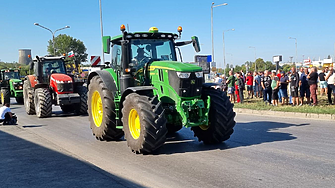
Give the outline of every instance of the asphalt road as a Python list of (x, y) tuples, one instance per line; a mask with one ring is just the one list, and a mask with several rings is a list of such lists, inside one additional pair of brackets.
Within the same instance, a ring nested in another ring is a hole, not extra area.
[(26, 115), (23, 106), (13, 104), (12, 109), (18, 116), (19, 126), (0, 126), (0, 177), (1, 187), (88, 187), (97, 186), (122, 187), (245, 187), (335, 187), (335, 121), (284, 118), (238, 114), (236, 118), (237, 122), (234, 133), (230, 139), (224, 143), (212, 146), (207, 146), (197, 141), (190, 129), (184, 129), (169, 137), (164, 146), (157, 153), (150, 155), (134, 155), (127, 146), (126, 141), (110, 142), (97, 141), (92, 135), (87, 116), (77, 116), (62, 113), (59, 107), (54, 107), (52, 118), (39, 119), (35, 116)]

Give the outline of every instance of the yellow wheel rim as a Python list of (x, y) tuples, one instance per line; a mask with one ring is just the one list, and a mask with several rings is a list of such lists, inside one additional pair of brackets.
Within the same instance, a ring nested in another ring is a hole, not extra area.
[(96, 127), (100, 127), (102, 122), (103, 116), (103, 106), (102, 102), (101, 97), (98, 91), (95, 91), (92, 96), (91, 105), (92, 109), (91, 107), (92, 115), (93, 119), (96, 126)]
[(1, 95), (1, 102), (4, 103), (4, 96), (2, 92)]
[(140, 136), (141, 127), (140, 123), (140, 119), (138, 114), (136, 110), (134, 109), (132, 109), (129, 114), (128, 120), (129, 128), (131, 134), (134, 139), (138, 139)]

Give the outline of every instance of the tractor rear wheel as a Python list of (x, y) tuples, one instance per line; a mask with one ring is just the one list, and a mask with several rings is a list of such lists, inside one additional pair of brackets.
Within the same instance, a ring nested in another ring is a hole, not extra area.
[(39, 88), (35, 90), (35, 96), (34, 100), (36, 113), (37, 117), (42, 118), (48, 117), (51, 116), (52, 112), (52, 103), (50, 91), (46, 88)]
[(10, 103), (10, 91), (7, 89), (1, 89), (1, 103), (3, 104)]
[(23, 90), (23, 96), (26, 113), (29, 115), (31, 115), (35, 114), (34, 96), (34, 91), (30, 86), (28, 82), (29, 81), (24, 81)]
[(167, 120), (165, 119), (163, 107), (159, 101), (157, 96), (151, 98), (147, 96), (140, 95), (135, 93), (132, 93), (128, 95), (123, 103), (122, 115), (123, 129), (125, 134), (125, 138), (130, 149), (135, 153), (150, 153), (157, 149), (165, 143), (167, 131), (166, 124)]
[(231, 104), (227, 96), (222, 91), (211, 88), (204, 88), (203, 91), (202, 98), (205, 102), (207, 100), (207, 96), (210, 96), (209, 125), (203, 125), (196, 127), (191, 127), (194, 132), (194, 136), (198, 137), (198, 141), (202, 141), (206, 144), (213, 144), (220, 143), (230, 138), (230, 135), (234, 132), (233, 128), (235, 125), (234, 116), (235, 118), (235, 113), (233, 110), (233, 104)]
[(97, 139), (102, 141), (104, 140), (108, 141), (113, 140), (119, 140), (124, 134), (122, 130), (116, 128), (116, 114), (115, 109), (114, 98), (111, 92), (107, 88), (102, 79), (98, 76), (94, 76), (91, 80), (89, 85), (88, 98), (88, 111), (90, 124), (90, 128), (92, 129), (93, 134)]
[(88, 108), (87, 103), (87, 88), (83, 86), (78, 86), (77, 89), (77, 91), (80, 96), (80, 104), (76, 104), (75, 109), (76, 113), (80, 115), (88, 114), (87, 113)]

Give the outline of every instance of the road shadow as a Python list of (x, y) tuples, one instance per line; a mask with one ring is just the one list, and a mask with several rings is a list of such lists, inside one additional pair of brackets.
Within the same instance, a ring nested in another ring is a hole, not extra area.
[(48, 125), (23, 125), (22, 128), (36, 128), (46, 126)]
[(302, 124), (293, 124), (276, 122), (266, 121), (254, 121), (256, 122), (240, 123), (236, 123), (233, 134), (230, 139), (222, 143), (213, 145), (206, 145), (201, 142), (198, 142), (198, 139), (193, 136), (193, 132), (191, 130), (183, 128), (182, 130), (167, 138), (166, 142), (160, 149), (153, 153), (154, 155), (165, 154), (185, 153), (190, 152), (195, 152), (213, 150), (222, 150), (244, 146), (250, 146), (265, 143), (293, 140), (297, 138), (291, 134), (286, 132), (285, 130), (281, 131), (280, 129), (291, 127), (299, 127), (309, 125), (308, 123)]
[(74, 112), (68, 112), (66, 113), (60, 110), (61, 111), (52, 111), (52, 116), (50, 117), (65, 117), (80, 116), (88, 116), (87, 114), (83, 115), (79, 115)]
[(47, 148), (7, 133), (0, 130), (0, 175), (1, 173), (0, 183), (1, 187), (34, 187), (38, 188), (53, 187), (104, 187), (109, 186), (118, 188), (125, 187), (142, 187), (142, 186), (114, 175), (99, 168), (91, 164)]

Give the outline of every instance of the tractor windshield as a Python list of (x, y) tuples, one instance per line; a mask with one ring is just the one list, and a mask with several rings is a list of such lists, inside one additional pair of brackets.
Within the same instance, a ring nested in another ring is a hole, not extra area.
[(43, 74), (45, 75), (49, 75), (53, 73), (61, 73), (66, 74), (64, 62), (61, 60), (47, 60), (43, 61)]
[(11, 72), (5, 72), (4, 74), (5, 80), (14, 79), (20, 79), (20, 77), (19, 72), (9, 71)]
[(176, 57), (175, 50), (173, 45), (173, 41), (168, 39), (134, 39), (132, 40), (131, 41), (131, 48), (132, 64), (137, 67), (142, 67), (148, 62), (152, 59), (156, 61), (176, 61)]

